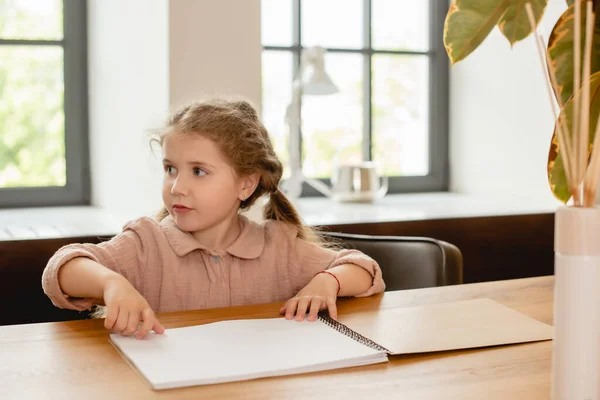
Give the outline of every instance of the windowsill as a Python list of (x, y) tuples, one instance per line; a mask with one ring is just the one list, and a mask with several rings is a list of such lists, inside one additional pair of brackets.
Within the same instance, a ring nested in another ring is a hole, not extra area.
[(398, 194), (388, 195), (372, 204), (347, 203), (338, 203), (323, 197), (302, 198), (297, 206), (304, 221), (310, 225), (340, 225), (370, 223), (377, 223), (462, 218), (549, 213), (553, 213), (560, 203), (552, 198), (546, 200), (522, 199), (512, 198), (504, 199), (497, 197), (482, 197), (446, 192), (434, 192), (430, 193)]
[[(401, 221), (410, 221), (529, 214), (553, 213), (560, 204), (554, 199), (543, 200), (471, 196), (453, 193), (434, 193), (402, 194), (389, 195), (371, 204), (345, 203), (337, 203), (324, 197), (300, 199), (296, 204), (305, 223), (312, 225), (339, 225), (369, 223), (381, 223)], [(83, 206), (61, 207), (10, 209), (0, 210), (0, 240), (22, 240), (93, 236), (111, 236), (121, 231), (123, 224), (136, 216), (130, 218), (118, 217), (96, 207)]]
[(67, 207), (52, 207), (5, 209), (0, 209), (0, 240), (22, 240), (93, 236), (112, 236), (116, 233), (121, 231), (122, 225), (119, 220), (107, 212), (96, 207), (86, 206), (69, 206)]

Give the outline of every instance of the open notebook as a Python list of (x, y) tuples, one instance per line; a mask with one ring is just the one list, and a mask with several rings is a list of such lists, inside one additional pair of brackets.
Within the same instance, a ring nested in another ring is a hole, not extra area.
[(227, 321), (167, 330), (164, 335), (151, 334), (145, 341), (114, 334), (110, 335), (111, 342), (148, 382), (153, 389), (162, 389), (227, 382), (334, 369), (386, 362), (390, 355), (450, 350), (547, 340), (552, 338), (552, 327), (515, 311), (490, 299), (472, 300), (351, 314), (334, 321), (323, 313), (314, 323), (289, 321), (283, 318)]

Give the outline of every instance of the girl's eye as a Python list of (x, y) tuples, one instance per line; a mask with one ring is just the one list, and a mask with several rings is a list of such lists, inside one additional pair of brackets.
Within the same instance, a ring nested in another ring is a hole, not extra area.
[(164, 168), (165, 172), (169, 175), (176, 173), (176, 171), (177, 171), (175, 167), (166, 165)]
[(197, 176), (204, 176), (208, 173), (202, 169), (198, 167), (195, 167), (193, 170), (194, 175)]

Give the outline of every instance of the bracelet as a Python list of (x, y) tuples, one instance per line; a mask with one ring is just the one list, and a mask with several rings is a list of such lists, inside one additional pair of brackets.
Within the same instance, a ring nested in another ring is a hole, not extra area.
[(336, 275), (326, 270), (322, 270), (324, 271), (317, 272), (313, 277), (313, 278), (320, 274), (325, 273), (326, 273), (332, 276), (337, 282), (338, 286), (338, 290), (336, 296), (339, 296), (339, 294), (341, 290), (341, 285), (339, 280)]

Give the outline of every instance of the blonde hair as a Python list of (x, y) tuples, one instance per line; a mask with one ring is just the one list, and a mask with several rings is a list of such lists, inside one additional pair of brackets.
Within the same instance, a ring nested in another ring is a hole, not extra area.
[[(240, 203), (240, 210), (249, 209), (262, 195), (269, 194), (269, 199), (263, 211), (263, 219), (280, 221), (290, 224), (297, 232), (299, 238), (316, 243), (321, 243), (321, 239), (314, 230), (303, 223), (297, 210), (286, 196), (278, 189), (283, 172), (283, 167), (275, 152), (266, 129), (260, 120), (254, 107), (247, 101), (212, 100), (189, 104), (174, 112), (168, 120), (165, 128), (153, 140), (162, 146), (166, 138), (174, 134), (195, 134), (202, 135), (217, 144), (238, 175), (243, 177), (257, 172), (260, 178), (256, 189), (250, 197)], [(159, 221), (168, 216), (168, 211), (164, 209), (156, 216)]]

